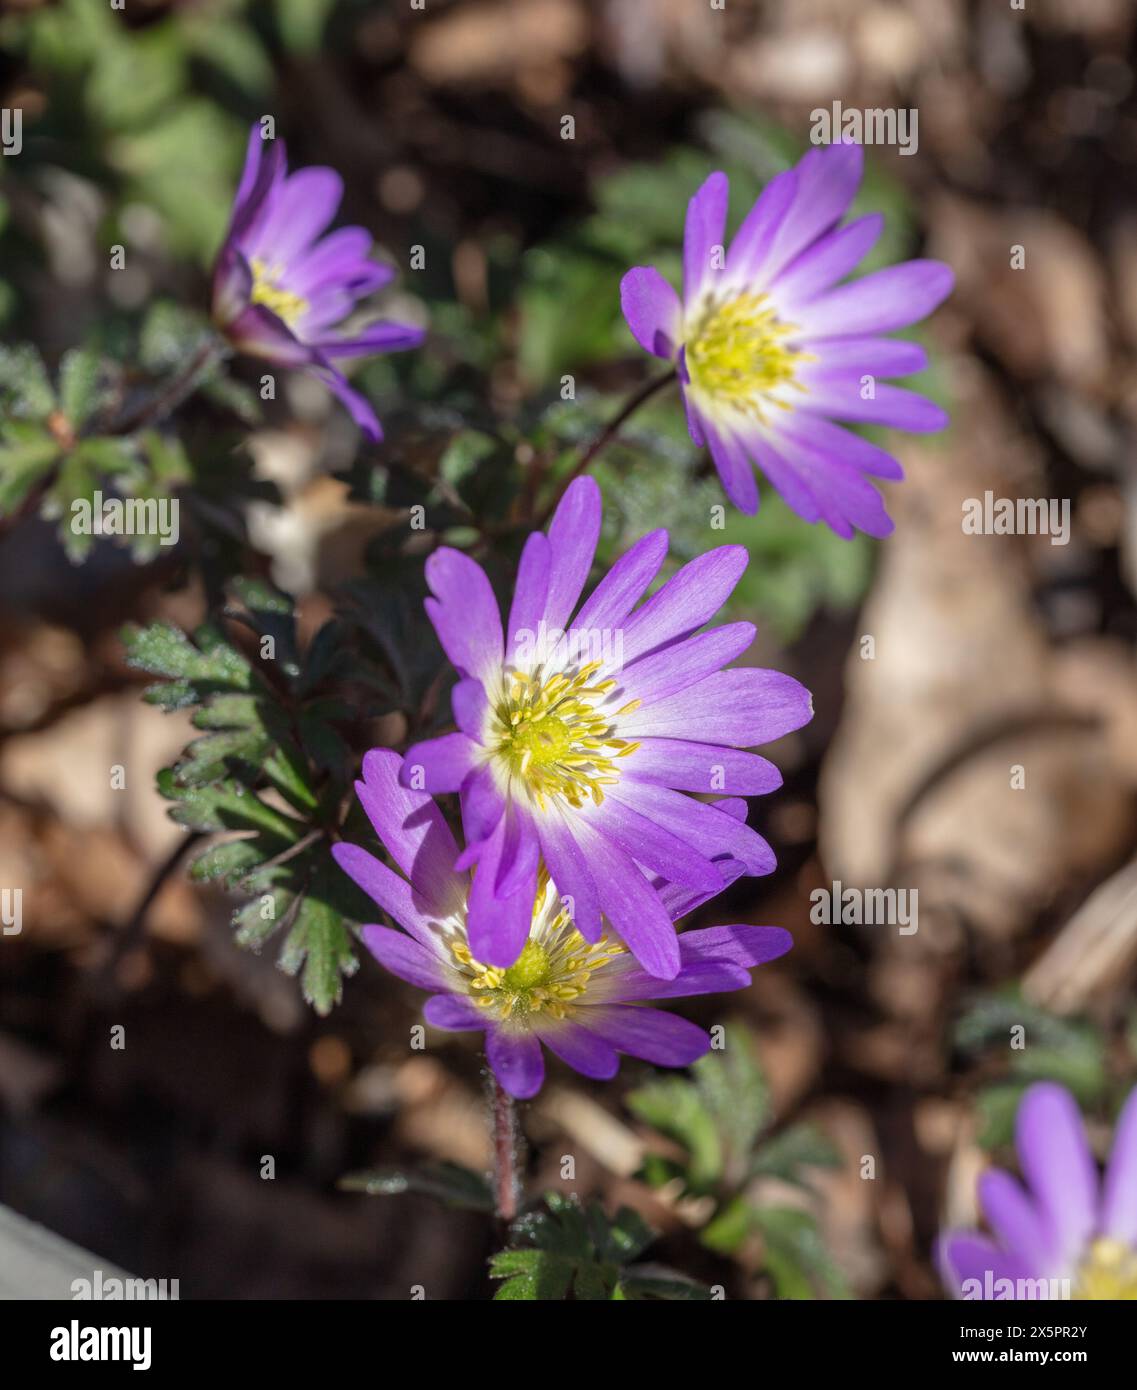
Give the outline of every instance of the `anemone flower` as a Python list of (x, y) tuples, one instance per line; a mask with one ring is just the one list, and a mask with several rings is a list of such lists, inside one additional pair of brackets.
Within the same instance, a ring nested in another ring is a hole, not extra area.
[(683, 249), (683, 299), (654, 268), (636, 267), (623, 276), (621, 296), (625, 318), (640, 347), (677, 365), (692, 440), (708, 447), (726, 493), (741, 510), (754, 514), (759, 504), (755, 465), (794, 511), (810, 522), (823, 521), (846, 539), (857, 529), (878, 537), (892, 530), (882, 499), (867, 477), (902, 478), (900, 464), (884, 450), (832, 422), (869, 422), (917, 432), (941, 430), (948, 418), (934, 402), (878, 379), (908, 376), (928, 365), (919, 345), (885, 336), (926, 316), (951, 292), (951, 268), (933, 260), (912, 260), (840, 285), (876, 242), (884, 224), (876, 213), (839, 226), (861, 182), (863, 155), (856, 144), (836, 144), (812, 150), (769, 183), (724, 251), (729, 182), (723, 172), (712, 173), (688, 204)]
[[(685, 932), (678, 937), (680, 962), (673, 979), (664, 982), (644, 972), (608, 929), (587, 942), (575, 927), (546, 875), (528, 904), (528, 937), (516, 961), (507, 970), (491, 966), (475, 956), (467, 927), (472, 875), (459, 869), (459, 847), (431, 796), (400, 785), (400, 757), (387, 749), (368, 753), (356, 792), (381, 842), (402, 873), (397, 873), (359, 846), (344, 842), (332, 848), (338, 865), (405, 930), (369, 924), (362, 937), (373, 955), (396, 976), (432, 993), (423, 1010), (427, 1023), (444, 1030), (484, 1030), (487, 1061), (505, 1091), (526, 1100), (539, 1090), (544, 1076), (543, 1047), (586, 1077), (605, 1081), (617, 1073), (620, 1052), (662, 1066), (685, 1067), (709, 1050), (712, 1041), (706, 1031), (686, 1019), (645, 1006), (650, 1001), (742, 989), (750, 983), (750, 969), (784, 954), (793, 942), (788, 932), (776, 927), (732, 925)], [(659, 885), (666, 910), (677, 919), (712, 895)], [(742, 873), (742, 864), (726, 859), (715, 864), (719, 889)]]
[(373, 239), (363, 227), (346, 227), (324, 236), (343, 196), (341, 176), (328, 167), (310, 167), (288, 175), (283, 140), (264, 140), (258, 123), (250, 133), (246, 160), (225, 239), (215, 265), (213, 284), (213, 320), (238, 350), (285, 368), (302, 369), (320, 380), (342, 400), (361, 429), (373, 440), (383, 437), (378, 420), (368, 401), (350, 386), (334, 361), (418, 346), (424, 335), (419, 327), (393, 322), (373, 323), (357, 332), (341, 333), (336, 330), (361, 299), (391, 281), (393, 270), (370, 259)]
[(759, 795), (781, 785), (777, 767), (745, 748), (781, 737), (811, 718), (810, 694), (795, 680), (773, 670), (723, 667), (752, 645), (754, 625), (739, 621), (701, 632), (733, 590), (748, 561), (744, 547), (726, 545), (691, 560), (637, 608), (668, 552), (667, 532), (652, 531), (620, 558), (578, 609), (601, 529), (601, 501), (597, 483), (585, 476), (568, 487), (545, 533), (531, 533), (523, 549), (506, 630), (489, 581), (475, 560), (453, 549), (440, 548), (427, 560), (428, 612), (445, 651), (461, 676), (451, 698), (458, 731), (412, 746), (403, 767), (404, 784), (433, 793), (460, 791), (466, 843), (459, 868), (477, 864), (467, 916), (471, 950), (478, 959), (500, 969), (514, 966), (530, 938), (531, 912), (541, 860), (585, 942), (600, 942), (603, 915), (647, 972), (669, 980), (681, 970), (682, 954), (669, 913), (653, 882), (657, 876), (693, 891), (717, 892), (721, 875), (713, 860), (728, 855), (752, 875), (770, 873), (776, 862), (767, 842), (722, 804), (684, 794)]
[(1021, 1099), (1016, 1119), (1016, 1147), (1026, 1187), (1008, 1173), (994, 1168), (980, 1177), (980, 1205), (995, 1239), (970, 1231), (949, 1232), (938, 1242), (938, 1261), (946, 1285), (956, 1297), (971, 1299), (1028, 1299), (1137, 1300), (1137, 1089), (1131, 1092), (1118, 1121), (1110, 1160), (1100, 1181), (1076, 1102), (1064, 1087), (1048, 1082), (1033, 1084)]

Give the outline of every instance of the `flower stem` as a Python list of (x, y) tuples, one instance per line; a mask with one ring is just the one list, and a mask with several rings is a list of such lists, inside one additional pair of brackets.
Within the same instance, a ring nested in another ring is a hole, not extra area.
[(514, 1101), (493, 1076), (492, 1085), (494, 1159), (494, 1189), (496, 1214), (502, 1222), (509, 1223), (516, 1217), (518, 1203), (518, 1181), (517, 1176), (518, 1134)]
[(648, 380), (631, 395), (617, 414), (600, 432), (583, 451), (566, 480), (556, 500), (547, 510), (541, 520), (542, 525), (552, 513), (564, 492), (572, 482), (586, 471), (596, 457), (614, 438), (623, 426), (638, 408), (677, 377), (676, 369), (672, 369), (662, 375)]
[(153, 397), (124, 421), (119, 421), (110, 433), (119, 435), (132, 434), (159, 421), (172, 412), (189, 394), (209, 366), (223, 355), (226, 347), (219, 338), (213, 336), (204, 341), (181, 371), (161, 388)]

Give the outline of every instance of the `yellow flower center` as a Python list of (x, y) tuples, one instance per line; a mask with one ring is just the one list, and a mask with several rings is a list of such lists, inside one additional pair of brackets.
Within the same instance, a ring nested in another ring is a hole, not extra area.
[(294, 292), (281, 288), (279, 282), (284, 270), (279, 267), (270, 267), (257, 258), (252, 258), (250, 264), (254, 276), (251, 294), (251, 302), (263, 305), (290, 327), (306, 312), (309, 306), (308, 301)]
[(1137, 1301), (1137, 1251), (1119, 1241), (1105, 1237), (1094, 1240), (1079, 1270), (1071, 1297), (1076, 1300), (1109, 1301)]
[[(762, 416), (763, 397), (777, 387), (788, 384), (803, 392), (805, 388), (795, 379), (798, 366), (812, 356), (787, 347), (784, 340), (798, 331), (794, 325), (781, 322), (765, 294), (743, 294), (721, 303), (711, 302), (687, 334), (685, 358), (690, 380), (696, 390), (719, 403)], [(774, 401), (784, 409), (791, 409), (787, 401)]]
[(529, 1015), (543, 1013), (561, 1021), (567, 1017), (573, 1003), (583, 996), (591, 976), (627, 949), (603, 937), (595, 944), (586, 943), (563, 909), (546, 923), (547, 882), (538, 892), (531, 936), (517, 961), (506, 970), (486, 966), (474, 959), (464, 940), (452, 940), (450, 947), (456, 966), (467, 977), (470, 996), (478, 1007), (491, 1011), (499, 1019), (520, 1021)]
[(494, 708), (489, 745), (513, 778), (523, 782), (543, 810), (546, 798), (559, 797), (579, 808), (590, 795), (598, 805), (603, 799), (603, 787), (619, 781), (615, 759), (631, 754), (639, 746), (615, 735), (613, 720), (636, 709), (641, 702), (633, 701), (610, 714), (599, 707), (617, 683), (614, 678), (590, 683), (601, 663), (595, 660), (572, 674), (562, 672), (544, 680), (539, 671), (529, 674), (508, 672), (502, 696)]

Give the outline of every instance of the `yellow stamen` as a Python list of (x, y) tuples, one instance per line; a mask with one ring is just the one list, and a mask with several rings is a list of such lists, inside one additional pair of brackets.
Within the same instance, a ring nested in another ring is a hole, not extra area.
[(250, 263), (254, 278), (251, 294), (251, 303), (263, 305), (288, 325), (292, 326), (309, 308), (308, 301), (294, 292), (281, 288), (279, 282), (283, 274), (282, 267), (270, 267), (255, 257)]
[(1102, 1237), (1093, 1242), (1078, 1272), (1071, 1298), (1078, 1300), (1109, 1301), (1137, 1301), (1137, 1252), (1122, 1242)]
[(811, 356), (787, 346), (785, 340), (799, 331), (794, 325), (780, 321), (766, 294), (743, 294), (721, 302), (710, 302), (687, 332), (685, 360), (693, 389), (717, 404), (730, 406), (762, 418), (764, 406), (772, 404), (788, 410), (793, 407), (785, 400), (770, 400), (769, 392), (786, 384), (805, 391), (796, 376), (799, 365)]
[(613, 677), (590, 683), (602, 663), (594, 660), (571, 674), (562, 671), (544, 679), (540, 669), (532, 673), (508, 672), (501, 698), (495, 706), (489, 745), (508, 773), (523, 783), (542, 810), (548, 798), (558, 798), (579, 809), (590, 796), (598, 805), (603, 799), (603, 789), (619, 780), (614, 758), (625, 756), (639, 746), (615, 735), (613, 720), (638, 708), (641, 701), (633, 701), (613, 714), (602, 708), (605, 699), (619, 684)]
[(545, 870), (542, 874), (535, 903), (530, 936), (516, 962), (506, 970), (486, 966), (474, 959), (464, 942), (452, 942), (450, 949), (476, 1006), (515, 1026), (531, 1015), (544, 1014), (559, 1021), (565, 1020), (589, 989), (593, 977), (625, 951), (625, 947), (604, 937), (592, 945), (584, 940), (560, 905)]

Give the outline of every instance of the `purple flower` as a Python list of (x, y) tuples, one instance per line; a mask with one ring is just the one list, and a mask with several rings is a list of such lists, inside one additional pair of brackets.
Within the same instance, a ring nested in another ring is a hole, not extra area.
[(697, 446), (708, 446), (726, 493), (746, 513), (758, 510), (758, 492), (752, 465), (762, 470), (792, 509), (809, 522), (823, 521), (845, 539), (856, 529), (881, 537), (893, 529), (881, 498), (865, 475), (902, 478), (899, 463), (883, 450), (831, 422), (873, 422), (915, 432), (939, 430), (948, 420), (941, 408), (912, 392), (877, 380), (908, 375), (927, 366), (926, 354), (918, 345), (882, 336), (924, 318), (948, 295), (954, 281), (950, 268), (940, 262), (914, 259), (835, 288), (873, 246), (884, 224), (877, 213), (838, 227), (860, 184), (863, 158), (859, 145), (836, 144), (814, 150), (767, 185), (724, 253), (728, 179), (721, 171), (711, 175), (689, 203), (683, 247), (684, 300), (653, 268), (638, 267), (625, 274), (621, 288), (623, 313), (637, 342), (651, 354), (676, 362), (691, 436)]
[(347, 227), (322, 237), (342, 200), (342, 178), (331, 168), (313, 167), (288, 175), (283, 140), (262, 140), (259, 126), (254, 124), (226, 238), (215, 264), (213, 287), (213, 319), (239, 350), (283, 367), (304, 369), (319, 379), (342, 400), (361, 429), (373, 440), (383, 436), (372, 406), (351, 387), (332, 361), (413, 347), (424, 339), (421, 328), (383, 321), (343, 336), (335, 331), (360, 299), (389, 282), (394, 271), (369, 259), (373, 239), (363, 227)]
[(1100, 1183), (1077, 1105), (1067, 1089), (1052, 1083), (1036, 1083), (1024, 1093), (1016, 1118), (1016, 1146), (1027, 1187), (997, 1168), (980, 1177), (980, 1203), (996, 1240), (974, 1232), (951, 1232), (940, 1239), (937, 1255), (944, 1281), (955, 1296), (970, 1299), (1040, 1299), (1137, 1300), (1137, 1088), (1131, 1093), (1119, 1119), (1109, 1164)]
[[(774, 927), (734, 925), (687, 932), (678, 937), (680, 962), (673, 979), (663, 982), (640, 969), (620, 942), (603, 932), (589, 942), (577, 931), (546, 875), (524, 905), (529, 920), (523, 950), (508, 969), (489, 966), (475, 955), (467, 928), (472, 876), (461, 870), (458, 846), (431, 796), (401, 786), (399, 755), (375, 749), (364, 758), (364, 781), (355, 783), (359, 799), (402, 877), (359, 846), (341, 842), (332, 849), (338, 865), (406, 930), (401, 932), (375, 924), (362, 929), (366, 946), (391, 973), (431, 993), (423, 1015), (434, 1028), (484, 1031), (487, 1059), (502, 1088), (520, 1100), (536, 1095), (544, 1078), (543, 1046), (586, 1077), (605, 1081), (616, 1074), (620, 1052), (663, 1066), (687, 1066), (712, 1045), (707, 1032), (688, 1020), (643, 1006), (645, 1001), (741, 989), (750, 983), (749, 969), (784, 954), (793, 943), (788, 931)], [(716, 866), (717, 888), (694, 894), (670, 885), (659, 885), (666, 910), (677, 919), (742, 873), (742, 864), (725, 860)]]
[[(531, 912), (541, 860), (585, 942), (600, 942), (603, 915), (647, 972), (671, 980), (682, 970), (682, 952), (655, 877), (703, 894), (718, 892), (722, 873), (713, 861), (729, 855), (749, 874), (768, 874), (776, 863), (768, 844), (745, 824), (745, 805), (729, 798), (772, 791), (782, 780), (773, 764), (743, 748), (778, 738), (810, 720), (810, 695), (797, 681), (772, 670), (720, 668), (751, 646), (754, 625), (741, 621), (699, 633), (731, 593), (748, 561), (744, 547), (724, 546), (692, 560), (637, 608), (667, 554), (667, 532), (652, 531), (621, 557), (578, 610), (599, 537), (602, 501), (595, 481), (581, 477), (566, 490), (546, 534), (532, 533), (524, 546), (506, 630), (486, 574), (468, 555), (443, 547), (430, 556), (425, 571), (434, 596), (425, 602), (442, 645), (461, 676), (451, 700), (458, 731), (411, 747), (403, 768), (404, 784), (433, 793), (460, 791), (466, 843), (458, 868), (477, 864), (468, 910), (469, 945), (477, 958), (498, 969), (514, 966), (530, 938)], [(686, 792), (725, 793), (727, 800), (697, 801)]]

